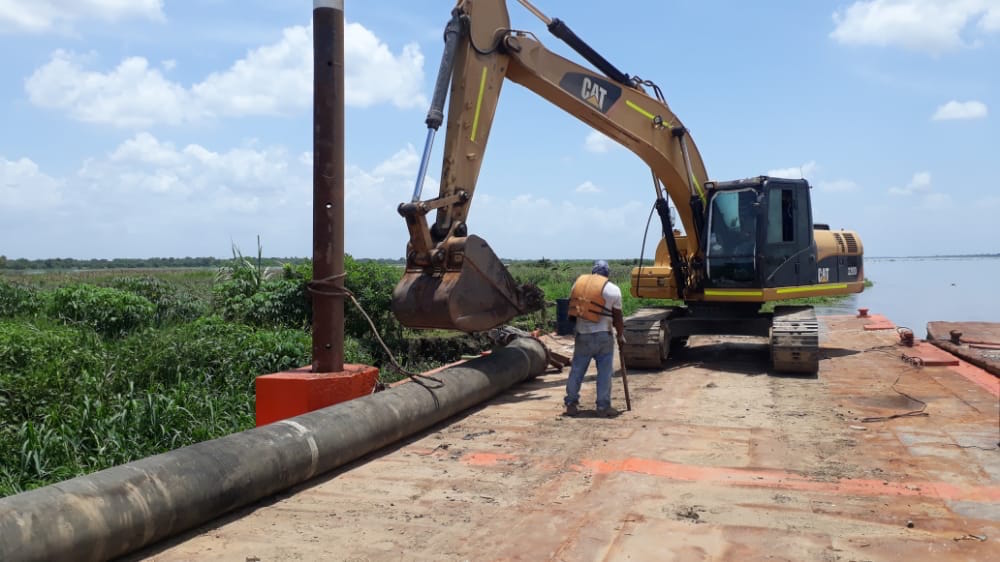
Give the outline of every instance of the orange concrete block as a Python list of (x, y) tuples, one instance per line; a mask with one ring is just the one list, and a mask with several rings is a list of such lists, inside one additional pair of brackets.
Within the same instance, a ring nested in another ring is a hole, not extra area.
[(365, 396), (371, 393), (377, 381), (379, 372), (377, 368), (365, 365), (345, 364), (343, 371), (330, 373), (313, 373), (309, 367), (260, 376), (255, 380), (256, 400), (256, 426), (260, 426), (296, 416), (352, 399)]

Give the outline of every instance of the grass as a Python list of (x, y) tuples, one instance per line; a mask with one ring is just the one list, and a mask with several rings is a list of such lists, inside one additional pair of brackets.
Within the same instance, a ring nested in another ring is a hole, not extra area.
[[(222, 319), (222, 304), (212, 300), (213, 289), (218, 287), (214, 269), (200, 270), (143, 270), (0, 275), (0, 497), (176, 448), (247, 429), (254, 426), (254, 380), (258, 375), (310, 364), (311, 338), (306, 329), (275, 325), (254, 325)], [(345, 359), (350, 362), (372, 362), (362, 342), (350, 337), (345, 343)]]

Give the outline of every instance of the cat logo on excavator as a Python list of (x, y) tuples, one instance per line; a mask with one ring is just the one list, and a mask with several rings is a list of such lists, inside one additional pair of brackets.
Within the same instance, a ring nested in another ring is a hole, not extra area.
[(561, 79), (559, 85), (563, 90), (588, 104), (602, 113), (606, 113), (622, 95), (621, 87), (599, 77), (579, 72), (566, 72)]
[(593, 82), (590, 77), (585, 76), (582, 81), (581, 94), (581, 98), (603, 112), (604, 110), (604, 104), (608, 91), (599, 84)]

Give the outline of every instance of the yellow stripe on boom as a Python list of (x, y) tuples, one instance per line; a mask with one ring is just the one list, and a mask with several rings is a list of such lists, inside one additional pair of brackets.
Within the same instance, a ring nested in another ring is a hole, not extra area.
[(630, 100), (626, 100), (626, 105), (639, 113), (644, 116), (651, 120), (655, 119), (655, 115), (642, 108)]
[[(656, 117), (655, 115), (639, 106), (630, 100), (626, 100), (626, 105), (637, 112), (651, 120), (655, 121)], [(707, 204), (706, 194), (694, 174), (692, 174), (690, 178), (702, 200), (703, 204)], [(672, 127), (672, 123), (666, 121), (665, 123), (667, 127)], [(754, 295), (740, 295), (743, 296), (756, 296)]]
[(484, 93), (486, 82), (487, 72), (487, 68), (484, 66), (482, 71), (480, 84), (472, 128), (470, 139), (471, 141), (475, 142), (480, 114)]
[(707, 205), (706, 193), (701, 186), (694, 174), (692, 172), (691, 179), (694, 184), (703, 203), (703, 205)]

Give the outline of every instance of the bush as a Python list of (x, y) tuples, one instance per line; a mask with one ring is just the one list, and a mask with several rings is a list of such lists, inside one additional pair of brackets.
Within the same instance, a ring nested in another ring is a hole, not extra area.
[[(388, 345), (395, 347), (402, 342), (402, 330), (391, 310), (392, 293), (401, 276), (401, 269), (375, 262), (359, 262), (347, 256), (345, 263), (346, 278), (345, 285), (354, 295), (373, 320)], [(367, 322), (354, 305), (348, 300), (345, 304), (345, 332), (360, 338), (371, 338), (371, 330)]]
[(155, 313), (155, 307), (148, 299), (129, 292), (117, 289), (83, 284), (58, 289), (53, 292), (48, 307), (50, 316), (68, 323), (77, 323), (88, 326), (97, 332), (107, 337), (118, 337), (151, 324)]
[(262, 330), (246, 325), (227, 322), (219, 317), (207, 317), (186, 325), (155, 331), (143, 332), (125, 339), (116, 350), (116, 362), (128, 367), (134, 374), (127, 379), (143, 387), (155, 384), (172, 384), (187, 381), (211, 382), (220, 390), (237, 387), (252, 393), (252, 381), (258, 375), (310, 364), (311, 339), (308, 333), (300, 330)]
[(151, 302), (155, 306), (154, 322), (158, 325), (194, 320), (205, 312), (206, 307), (193, 296), (175, 286), (155, 277), (121, 277), (113, 279), (110, 284), (114, 288), (140, 296)]
[[(371, 318), (383, 339), (389, 347), (398, 350), (403, 347), (404, 339), (402, 327), (396, 320), (391, 310), (392, 293), (401, 276), (401, 269), (392, 266), (371, 261), (358, 261), (347, 255), (345, 259), (345, 275), (344, 285), (355, 297)], [(344, 304), (345, 314), (345, 333), (366, 343), (374, 357), (384, 359), (384, 353), (374, 340), (368, 322), (349, 298), (345, 298)], [(295, 266), (285, 265), (284, 270), (284, 277), (302, 282), (310, 319), (311, 319), (311, 302), (305, 285), (313, 279), (312, 263), (306, 263)]]
[(105, 354), (101, 341), (92, 331), (57, 325), (0, 321), (0, 427), (7, 427), (23, 420), (34, 419), (50, 405), (62, 405), (68, 397), (79, 393), (81, 377), (104, 372), (105, 367)]
[(251, 292), (247, 292), (247, 285), (234, 281), (225, 281), (217, 284), (214, 291), (217, 310), (225, 319), (260, 327), (306, 328), (311, 324), (311, 304), (308, 298), (305, 282), (301, 280), (284, 279), (276, 281), (265, 281)]
[[(309, 365), (312, 341), (307, 331), (288, 329), (268, 330), (226, 322), (218, 317), (208, 317), (188, 324), (138, 332), (117, 340), (103, 340), (91, 330), (60, 325), (40, 326), (0, 322), (0, 477), (0, 496), (122, 463), (175, 448), (248, 429), (254, 426), (254, 379), (260, 375)], [(371, 363), (356, 340), (345, 340), (345, 358), (348, 362)]]
[(26, 287), (0, 280), (0, 318), (7, 318), (25, 315), (32, 315), (38, 312), (43, 302), (34, 288)]
[(258, 239), (258, 255), (256, 260), (244, 257), (234, 244), (233, 259), (220, 269), (213, 287), (213, 309), (227, 320), (263, 327), (307, 328), (311, 323), (311, 304), (306, 286), (308, 280), (305, 276), (306, 269), (284, 264), (282, 279), (270, 279), (263, 265), (262, 252)]
[[(258, 326), (275, 327), (306, 327), (312, 322), (312, 303), (307, 287), (313, 276), (311, 262), (294, 266), (286, 264), (283, 269), (284, 280), (254, 282), (249, 268), (237, 269), (236, 278), (219, 281), (213, 289), (216, 309), (225, 319)], [(389, 265), (366, 261), (357, 261), (345, 255), (345, 287), (352, 292), (370, 316), (388, 345), (396, 347), (403, 342), (403, 331), (391, 311), (392, 292), (400, 277), (400, 270)], [(371, 328), (349, 298), (345, 298), (345, 333), (361, 340), (372, 342)]]

